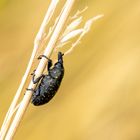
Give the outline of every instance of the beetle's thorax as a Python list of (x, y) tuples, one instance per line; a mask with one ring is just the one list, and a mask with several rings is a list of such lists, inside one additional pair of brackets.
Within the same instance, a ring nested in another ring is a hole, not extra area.
[(64, 69), (63, 64), (62, 64), (58, 62), (54, 65), (54, 66), (49, 72), (49, 73), (53, 78), (57, 79), (61, 79), (63, 77), (64, 73)]
[(63, 63), (58, 61), (59, 62), (55, 63), (54, 67), (56, 67), (58, 69), (63, 69)]

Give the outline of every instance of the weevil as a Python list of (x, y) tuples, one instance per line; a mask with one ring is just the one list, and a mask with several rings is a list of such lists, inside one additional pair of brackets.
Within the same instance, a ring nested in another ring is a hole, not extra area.
[(32, 104), (34, 104), (36, 106), (43, 105), (49, 102), (54, 96), (59, 88), (64, 75), (63, 57), (63, 55), (65, 55), (60, 52), (58, 52), (58, 60), (54, 65), (53, 67), (52, 64), (52, 60), (47, 58), (47, 57), (43, 55), (40, 56), (39, 59), (43, 59), (41, 58), (43, 57), (48, 59), (48, 74), (43, 74), (39, 77), (35, 79), (35, 74), (33, 74), (32, 80), (34, 84), (37, 84), (38, 82), (37, 88), (36, 86), (35, 90), (31, 89), (26, 89), (28, 90), (32, 90), (33, 92), (32, 98), (31, 100)]

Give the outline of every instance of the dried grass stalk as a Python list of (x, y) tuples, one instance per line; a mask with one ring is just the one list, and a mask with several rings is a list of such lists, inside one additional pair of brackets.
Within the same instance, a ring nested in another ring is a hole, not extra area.
[(9, 127), (12, 117), (14, 111), (18, 102), (19, 98), (20, 97), (27, 78), (31, 69), (33, 61), (39, 47), (39, 46), (43, 40), (43, 37), (45, 33), (45, 29), (49, 22), (54, 12), (59, 1), (60, 0), (52, 0), (52, 1), (49, 7), (42, 24), (38, 33), (35, 39), (34, 44), (34, 48), (28, 65), (25, 73), (23, 77), (20, 85), (12, 102), (7, 113), (2, 126), (1, 128), (0, 135), (0, 140), (3, 140)]
[[(0, 136), (0, 140), (3, 140), (5, 136), (6, 135), (6, 140), (11, 140), (15, 134), (15, 133), (24, 114), (30, 102), (31, 96), (32, 96), (32, 92), (30, 91), (26, 91), (25, 95), (20, 103), (19, 108), (11, 125), (7, 134), (7, 136), (6, 133), (10, 124), (10, 122), (15, 111), (18, 107), (18, 106), (16, 106), (24, 86), (27, 78), (31, 69), (34, 58), (36, 54), (41, 46), (45, 46), (46, 42), (49, 38), (50, 39), (44, 51), (44, 55), (45, 55), (49, 58), (52, 53), (54, 49), (57, 49), (61, 47), (64, 47), (66, 44), (71, 43), (71, 45), (70, 49), (65, 52), (65, 55), (71, 53), (75, 47), (79, 44), (84, 35), (89, 31), (93, 22), (101, 18), (104, 15), (99, 15), (88, 20), (85, 24), (83, 28), (79, 28), (80, 24), (81, 24), (83, 19), (81, 15), (82, 13), (86, 11), (88, 7), (86, 7), (82, 10), (80, 11), (78, 10), (76, 14), (69, 19), (70, 21), (69, 26), (68, 24), (66, 28), (62, 34), (61, 33), (66, 22), (68, 18), (70, 12), (72, 8), (75, 1), (76, 0), (67, 0), (63, 8), (60, 13), (60, 14), (56, 19), (54, 24), (49, 30), (48, 34), (46, 34), (46, 29), (48, 24), (54, 13), (59, 0), (52, 0), (43, 22), (37, 35), (34, 42), (34, 47), (32, 55), (26, 71), (15, 97), (8, 111), (1, 130)], [(47, 60), (42, 58), (37, 68), (35, 73), (36, 77), (39, 77), (43, 72), (47, 64)], [(36, 85), (31, 81), (28, 88), (31, 89), (35, 89)], [(75, 42), (70, 41), (74, 38), (77, 38)]]
[[(48, 57), (50, 57), (51, 54), (59, 37), (60, 34), (67, 19), (70, 12), (75, 1), (76, 0), (67, 0), (65, 5), (64, 8), (63, 12), (54, 31), (48, 44), (44, 52), (44, 56), (45, 55)], [(16, 114), (14, 119), (12, 123), (6, 136), (5, 140), (11, 140), (13, 137), (16, 131), (23, 116), (27, 108), (29, 103), (30, 103), (31, 95), (32, 97), (32, 92), (30, 91), (26, 91), (25, 95)], [(42, 73), (44, 69), (47, 64), (47, 60), (45, 59), (41, 59), (41, 60), (38, 67), (37, 66), (36, 73), (36, 77), (39, 77)], [(34, 89), (35, 87), (35, 86), (32, 81), (31, 81), (28, 88), (31, 89), (31, 88)]]

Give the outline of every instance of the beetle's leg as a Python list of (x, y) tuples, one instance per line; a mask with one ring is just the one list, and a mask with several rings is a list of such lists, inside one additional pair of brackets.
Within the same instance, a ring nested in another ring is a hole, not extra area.
[(35, 96), (39, 96), (40, 94), (40, 87), (38, 87), (35, 93)]
[(49, 71), (52, 65), (52, 60), (50, 59), (48, 59), (48, 71)]
[(41, 78), (42, 78), (46, 75), (43, 74), (39, 77), (35, 79), (35, 74), (33, 74), (32, 80), (34, 84), (35, 84), (39, 82)]
[(35, 90), (31, 88), (31, 89), (26, 88), (27, 91), (32, 91), (34, 94)]
[(48, 57), (44, 55), (40, 55), (38, 58), (38, 59), (42, 59), (42, 57), (43, 57), (49, 60), (49, 58)]
[(34, 75), (36, 70), (36, 69), (30, 74), (33, 75)]
[(43, 56), (44, 58), (48, 59), (48, 71), (49, 71), (52, 65), (52, 60), (48, 58), (48, 57), (44, 55), (40, 55), (38, 58), (38, 59), (42, 59)]
[(35, 78), (35, 74), (36, 68), (33, 72), (33, 73), (30, 74), (33, 75), (32, 80), (34, 84), (38, 83), (40, 80), (40, 79), (44, 77), (45, 75), (42, 74), (41, 76), (36, 79)]

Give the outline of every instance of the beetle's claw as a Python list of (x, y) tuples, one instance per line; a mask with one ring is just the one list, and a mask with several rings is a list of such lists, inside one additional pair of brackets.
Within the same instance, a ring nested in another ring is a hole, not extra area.
[(43, 59), (41, 58), (43, 57), (47, 59), (50, 60), (47, 56), (43, 55), (41, 55), (37, 58), (39, 59)]
[(30, 88), (26, 88), (27, 91), (30, 91), (35, 92), (33, 88), (29, 89)]
[(36, 68), (31, 74), (31, 75), (35, 75)]

